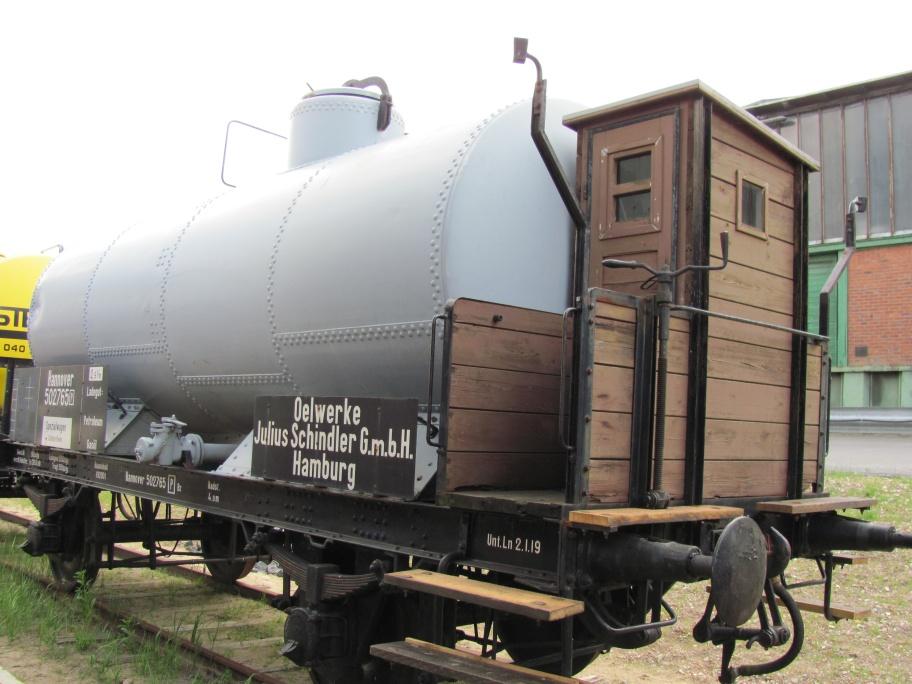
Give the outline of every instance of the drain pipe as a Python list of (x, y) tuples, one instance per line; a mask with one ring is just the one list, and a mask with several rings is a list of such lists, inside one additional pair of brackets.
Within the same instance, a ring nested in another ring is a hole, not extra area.
[(546, 97), (547, 81), (542, 78), (541, 62), (527, 51), (528, 39), (516, 37), (514, 41), (513, 63), (524, 64), (527, 59), (533, 63), (536, 69), (536, 80), (532, 103), (531, 134), (533, 141), (576, 228), (581, 231), (585, 228), (586, 221), (562, 166), (545, 131)]

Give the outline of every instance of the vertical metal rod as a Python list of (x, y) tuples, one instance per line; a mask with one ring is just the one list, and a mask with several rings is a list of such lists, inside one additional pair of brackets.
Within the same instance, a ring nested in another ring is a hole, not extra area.
[(653, 491), (662, 492), (663, 478), (667, 386), (668, 360), (668, 350), (670, 315), (667, 298), (671, 295), (671, 283), (659, 282), (659, 353), (657, 363), (656, 403), (655, 414), (655, 441), (653, 461)]
[[(685, 503), (694, 505), (703, 503), (703, 487), (705, 452), (708, 345), (708, 321), (705, 316), (691, 315), (690, 322), (686, 420), (684, 494)], [(693, 171), (691, 212), (691, 260), (703, 265), (709, 262), (711, 189), (712, 101), (708, 98), (702, 98), (694, 105), (692, 144)], [(704, 272), (698, 271), (690, 276), (684, 299), (695, 308), (708, 309), (708, 277)]]
[(577, 311), (578, 307), (569, 307), (563, 312), (561, 322), (560, 372), (559, 379), (558, 433), (560, 442), (563, 448), (569, 451), (573, 449), (569, 436), (566, 433), (566, 421), (565, 417), (566, 405), (566, 389), (565, 385), (566, 373), (566, 322), (570, 314)]
[(573, 621), (574, 617), (566, 617), (561, 624), (561, 671), (564, 676), (571, 676), (573, 673), (573, 654), (574, 648)]
[(825, 574), (824, 597), (824, 604), (823, 608), (825, 617), (828, 621), (837, 622), (839, 619), (833, 616), (831, 607), (832, 583), (834, 568), (833, 554), (828, 552), (824, 557), (824, 570)]
[(444, 329), (448, 317), (446, 313), (436, 314), (432, 319), (430, 332), (431, 336), (428, 385), (426, 412), (426, 443), (430, 446), (439, 448), (441, 444), (440, 440), (434, 442), (432, 439), (432, 408), (433, 404), (436, 348), (437, 328), (437, 324), (438, 320), (444, 320)]

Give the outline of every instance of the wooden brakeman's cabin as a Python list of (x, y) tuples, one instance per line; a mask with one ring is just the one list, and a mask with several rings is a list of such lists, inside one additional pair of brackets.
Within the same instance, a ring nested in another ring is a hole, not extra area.
[[(720, 234), (729, 232), (729, 263), (723, 270), (693, 272), (676, 280), (673, 303), (788, 328), (806, 330), (807, 272), (807, 174), (817, 163), (704, 84), (695, 82), (569, 116), (564, 123), (578, 133), (577, 193), (590, 230), (577, 241), (579, 309), (561, 315), (463, 299), (450, 305), (446, 329), (441, 466), (438, 475), (438, 496), (454, 504), (483, 507), (576, 504), (642, 505), (652, 482), (656, 389), (656, 307), (647, 271), (602, 266), (605, 258), (641, 261), (655, 268), (721, 264)], [(673, 504), (732, 501), (756, 497), (795, 497), (822, 486), (826, 404), (826, 349), (821, 339), (686, 310), (671, 310), (666, 405), (663, 488)]]

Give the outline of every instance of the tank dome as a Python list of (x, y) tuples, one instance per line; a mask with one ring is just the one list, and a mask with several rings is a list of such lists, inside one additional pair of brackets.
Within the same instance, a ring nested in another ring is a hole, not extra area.
[[(292, 111), (289, 140), (288, 167), (292, 169), (356, 149), (404, 136), (404, 121), (388, 97), (362, 88), (350, 87), (341, 87), (315, 91), (306, 95)], [(382, 118), (379, 112), (384, 105), (390, 108), (387, 126), (381, 129), (379, 122)]]

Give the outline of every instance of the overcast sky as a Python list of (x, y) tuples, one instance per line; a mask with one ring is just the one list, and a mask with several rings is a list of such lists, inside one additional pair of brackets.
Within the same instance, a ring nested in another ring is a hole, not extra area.
[(68, 248), (103, 243), (121, 229), (168, 205), (205, 199), (221, 189), (219, 174), (225, 123), (233, 117), (285, 133), (290, 110), (305, 92), (376, 74), (385, 77), (409, 132), (421, 131), (479, 116), (531, 94), (534, 69), (511, 65), (512, 36), (529, 37), (530, 51), (542, 60), (551, 96), (566, 97), (591, 107), (699, 77), (737, 103), (808, 92), (910, 70), (909, 3), (889, 2), (601, 2), (398, 2), (394, 0), (363, 2), (94, 2), (74, 2), (2, 2), (0, 16), (0, 254), (29, 254), (61, 242)]

